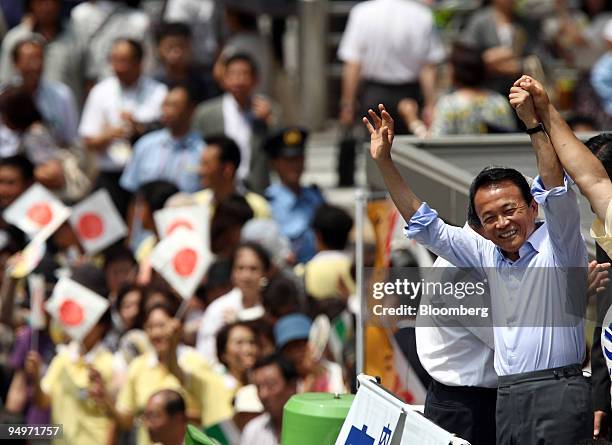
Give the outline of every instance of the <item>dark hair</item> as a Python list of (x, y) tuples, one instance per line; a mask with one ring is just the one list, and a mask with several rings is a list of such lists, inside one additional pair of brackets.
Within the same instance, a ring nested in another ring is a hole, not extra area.
[(234, 167), (237, 171), (241, 161), (241, 155), (239, 147), (234, 140), (224, 135), (213, 135), (206, 138), (207, 149), (212, 146), (217, 147), (220, 153), (219, 160), (222, 164), (231, 163)]
[(600, 161), (603, 165), (609, 177), (612, 179), (612, 132), (605, 133), (602, 133), (589, 139), (585, 144), (589, 149)]
[(190, 82), (186, 81), (187, 82), (181, 82), (168, 87), (168, 92), (169, 92), (175, 89), (182, 89), (187, 95), (189, 105), (193, 107), (199, 103), (199, 93), (195, 85)]
[(106, 284), (105, 276), (102, 270), (90, 263), (85, 263), (71, 268), (71, 279), (81, 285), (87, 288), (101, 296), (105, 296), (109, 293)]
[(254, 216), (253, 211), (244, 197), (237, 194), (233, 194), (226, 198), (218, 204), (216, 208), (210, 224), (211, 248), (214, 253), (221, 252), (229, 246), (222, 245), (228, 241), (223, 235), (229, 232), (227, 230), (237, 226), (241, 228), (244, 224)]
[(482, 52), (477, 49), (469, 47), (459, 42), (454, 43), (450, 57), (450, 61), (453, 69), (453, 79), (455, 84), (459, 86), (481, 86), (485, 79), (486, 75), (485, 65), (482, 56)]
[(205, 284), (199, 286), (196, 292), (196, 297), (204, 303), (209, 303), (208, 299), (211, 289), (222, 286), (231, 286), (231, 259), (219, 257), (209, 267), (206, 273)]
[(140, 295), (140, 300), (138, 306), (139, 309), (138, 314), (134, 322), (134, 326), (131, 328), (141, 329), (143, 324), (143, 307), (142, 302), (145, 297), (145, 289), (143, 286), (136, 284), (127, 284), (122, 287), (118, 293), (115, 304), (116, 310), (119, 311), (122, 303), (126, 296), (130, 293), (134, 291), (138, 292)]
[(13, 129), (22, 132), (28, 129), (32, 124), (43, 121), (43, 118), (31, 95), (21, 88), (17, 87), (8, 87), (0, 96), (0, 111), (6, 124)]
[(104, 260), (103, 269), (105, 270), (113, 263), (121, 261), (127, 261), (136, 266), (136, 261), (130, 249), (126, 248), (120, 241), (104, 250), (103, 254)]
[(142, 62), (144, 55), (144, 48), (143, 44), (139, 41), (135, 39), (129, 38), (122, 37), (115, 39), (112, 45), (112, 48), (121, 43), (126, 43), (132, 48), (133, 55), (138, 62)]
[(30, 160), (26, 157), (20, 154), (15, 155), (4, 158), (0, 158), (0, 167), (9, 167), (17, 169), (22, 177), (26, 182), (30, 182), (34, 180), (34, 166)]
[(347, 244), (349, 235), (353, 225), (353, 221), (350, 215), (342, 208), (327, 204), (323, 204), (318, 207), (315, 213), (312, 224), (313, 229), (317, 232), (323, 242), (329, 249), (338, 250), (344, 250)]
[(181, 22), (162, 22), (156, 27), (155, 34), (155, 40), (158, 45), (164, 38), (169, 37), (182, 37), (189, 40), (192, 38), (192, 32), (188, 24)]
[(253, 30), (257, 29), (257, 16), (251, 12), (242, 8), (238, 5), (233, 6), (226, 6), (226, 12), (230, 15), (232, 15), (239, 25), (241, 29), (246, 30)]
[(263, 357), (257, 360), (251, 371), (254, 371), (260, 368), (266, 367), (272, 365), (276, 365), (279, 369), (286, 383), (292, 382), (296, 380), (298, 376), (294, 365), (280, 354), (281, 353), (277, 352), (276, 353)]
[(182, 415), (186, 415), (186, 404), (184, 399), (182, 395), (178, 392), (174, 390), (168, 389), (163, 389), (156, 392), (149, 397), (149, 399), (159, 395), (163, 397), (165, 402), (164, 407), (165, 412), (169, 416), (174, 416), (178, 414)]
[(231, 258), (231, 266), (233, 270), (233, 268), (239, 251), (243, 249), (248, 249), (254, 252), (258, 259), (260, 261), (265, 272), (269, 271), (271, 265), (271, 261), (270, 257), (265, 249), (259, 244), (255, 242), (248, 241), (246, 242), (241, 242), (236, 248)]
[(597, 128), (597, 124), (596, 120), (592, 117), (586, 115), (576, 114), (567, 119), (567, 124), (573, 129), (579, 125), (587, 125), (593, 128)]
[(299, 294), (298, 289), (294, 282), (281, 274), (277, 274), (264, 289), (262, 293), (262, 304), (267, 313), (277, 319), (285, 315), (299, 311)]
[(471, 183), (469, 193), (468, 224), (474, 228), (480, 228), (482, 224), (478, 215), (475, 209), (474, 199), (476, 193), (479, 189), (495, 183), (507, 181), (511, 182), (518, 187), (526, 203), (531, 204), (533, 197), (528, 183), (524, 176), (518, 171), (512, 168), (496, 167), (491, 166), (483, 169)]
[(162, 180), (151, 181), (140, 186), (137, 192), (137, 195), (147, 202), (151, 211), (154, 212), (163, 208), (166, 201), (173, 195), (179, 191), (175, 184)]
[(237, 62), (243, 62), (248, 64), (251, 70), (253, 77), (257, 78), (259, 74), (259, 69), (254, 59), (249, 55), (245, 53), (235, 53), (228, 56), (225, 60), (225, 68), (227, 69), (232, 63)]
[(11, 52), (11, 56), (13, 63), (16, 63), (18, 59), (20, 50), (24, 45), (28, 44), (32, 44), (41, 47), (44, 55), (45, 45), (45, 40), (40, 35), (35, 34), (25, 38), (21, 39), (16, 43)]
[(142, 320), (143, 326), (147, 322), (153, 311), (158, 310), (162, 310), (168, 317), (173, 318), (175, 314), (174, 310), (169, 304), (160, 302), (156, 303), (145, 309), (144, 313), (142, 315)]
[(246, 322), (242, 321), (238, 321), (233, 323), (225, 325), (217, 332), (216, 337), (216, 349), (217, 357), (222, 364), (227, 367), (228, 366), (227, 362), (223, 359), (223, 355), (226, 351), (227, 345), (229, 338), (230, 333), (234, 328), (238, 327), (242, 327), (247, 329), (251, 331), (254, 337), (256, 336), (256, 333), (252, 326)]

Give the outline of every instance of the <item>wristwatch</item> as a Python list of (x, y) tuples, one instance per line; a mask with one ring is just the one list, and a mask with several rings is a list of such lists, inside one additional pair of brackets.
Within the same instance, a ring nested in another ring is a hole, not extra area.
[(530, 135), (540, 132), (546, 132), (544, 125), (540, 122), (535, 126), (536, 127), (526, 129), (525, 132)]

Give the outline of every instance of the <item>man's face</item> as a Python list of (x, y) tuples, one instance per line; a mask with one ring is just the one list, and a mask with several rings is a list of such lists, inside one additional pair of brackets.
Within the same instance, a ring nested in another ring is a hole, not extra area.
[(256, 78), (249, 63), (242, 60), (236, 60), (226, 66), (224, 74), (223, 82), (226, 90), (234, 96), (238, 101), (247, 100), (251, 96), (256, 85)]
[(144, 422), (150, 437), (152, 443), (164, 443), (167, 436), (165, 433), (169, 426), (170, 418), (165, 409), (165, 401), (162, 395), (157, 395), (150, 398), (145, 408), (144, 415)]
[(163, 125), (171, 129), (182, 126), (187, 122), (190, 122), (193, 108), (189, 100), (188, 93), (182, 88), (173, 88), (167, 94), (162, 105), (162, 113), (161, 120)]
[(304, 170), (304, 156), (300, 155), (301, 156), (279, 157), (273, 161), (273, 165), (279, 176), (279, 177), (283, 184), (291, 187), (295, 187), (299, 186), (301, 176)]
[(122, 85), (132, 85), (137, 81), (141, 73), (141, 64), (136, 55), (132, 46), (128, 43), (124, 41), (119, 41), (112, 48), (110, 58), (110, 62), (113, 70)]
[(510, 181), (501, 181), (478, 189), (474, 197), (475, 210), (483, 226), (478, 230), (481, 235), (490, 240), (505, 252), (517, 254), (519, 249), (535, 230), (535, 221), (538, 211), (537, 204), (533, 200), (530, 205), (526, 203), (518, 186)]
[(203, 187), (214, 189), (222, 182), (224, 177), (223, 172), (223, 166), (220, 160), (220, 151), (218, 147), (214, 145), (208, 145), (202, 152), (200, 160), (200, 169), (199, 173)]
[(186, 67), (189, 62), (191, 50), (191, 43), (186, 37), (180, 36), (168, 36), (161, 39), (158, 46), (158, 49), (161, 61), (166, 65), (172, 67)]
[(19, 169), (11, 166), (2, 166), (0, 169), (0, 208), (6, 208), (11, 204), (29, 187), (30, 183), (24, 180)]
[(16, 70), (18, 71), (23, 80), (24, 84), (29, 85), (38, 85), (42, 75), (44, 67), (44, 53), (43, 48), (41, 45), (34, 43), (25, 43), (20, 46), (15, 63)]
[(287, 401), (295, 392), (295, 384), (286, 382), (278, 365), (274, 364), (259, 368), (253, 371), (251, 376), (253, 383), (257, 386), (258, 395), (265, 409), (274, 419), (278, 419), (282, 418), (283, 407)]

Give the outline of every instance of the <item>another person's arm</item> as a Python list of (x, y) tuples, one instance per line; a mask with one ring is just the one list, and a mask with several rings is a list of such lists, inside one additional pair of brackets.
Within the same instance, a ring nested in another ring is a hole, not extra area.
[[(33, 390), (33, 401), (35, 405), (41, 408), (48, 408), (51, 402), (48, 394), (42, 388), (40, 370), (42, 366), (42, 360), (38, 352), (30, 351), (27, 356), (25, 362), (25, 372), (31, 382)], [(48, 384), (54, 384), (49, 380), (53, 380), (54, 375), (59, 374), (54, 370), (58, 367), (57, 356), (51, 363), (45, 377)]]
[(602, 164), (576, 136), (556, 109), (550, 102), (547, 94), (540, 83), (527, 76), (523, 76), (515, 82), (515, 86), (519, 86), (529, 92), (533, 99), (537, 114), (546, 128), (558, 157), (563, 167), (576, 183), (582, 193), (588, 200), (593, 210), (601, 221), (605, 221), (606, 214), (609, 203), (612, 198), (612, 184)]

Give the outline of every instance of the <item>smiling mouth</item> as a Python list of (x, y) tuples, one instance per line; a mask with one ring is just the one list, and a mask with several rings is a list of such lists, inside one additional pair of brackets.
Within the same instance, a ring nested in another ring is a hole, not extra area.
[(512, 229), (504, 232), (499, 235), (499, 238), (503, 239), (507, 239), (511, 238), (516, 235), (518, 231), (516, 229)]

